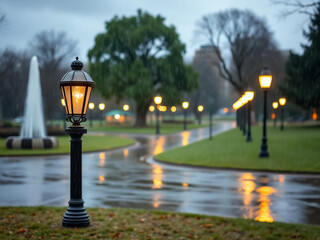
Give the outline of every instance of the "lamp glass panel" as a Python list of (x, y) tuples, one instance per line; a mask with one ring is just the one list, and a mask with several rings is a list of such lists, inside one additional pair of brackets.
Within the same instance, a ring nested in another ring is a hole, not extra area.
[(259, 75), (259, 80), (261, 88), (264, 89), (269, 89), (271, 85), (272, 80), (272, 76), (270, 75), (261, 75), (260, 77)]
[(246, 91), (245, 94), (248, 101), (252, 101), (254, 97), (254, 91)]
[(189, 107), (189, 102), (183, 102), (182, 105), (183, 108), (186, 109)]
[(274, 109), (277, 109), (278, 107), (278, 102), (273, 102), (272, 106), (273, 106)]
[(67, 114), (71, 115), (72, 114), (71, 99), (71, 87), (69, 86), (62, 86), (61, 91), (62, 89), (62, 93), (66, 103), (66, 110)]
[(279, 101), (280, 105), (282, 105), (282, 106), (286, 104), (286, 99), (284, 98), (280, 98)]
[(86, 86), (72, 86), (72, 95), (73, 113), (75, 115), (81, 115), (82, 113), (83, 106), (85, 94)]
[(162, 101), (162, 97), (158, 96), (157, 95), (154, 99), (155, 104), (159, 105), (159, 103), (160, 105)]
[(86, 87), (89, 88), (87, 90), (86, 101), (84, 107), (83, 115), (84, 114), (85, 116), (87, 109), (90, 98), (92, 87), (90, 86)]

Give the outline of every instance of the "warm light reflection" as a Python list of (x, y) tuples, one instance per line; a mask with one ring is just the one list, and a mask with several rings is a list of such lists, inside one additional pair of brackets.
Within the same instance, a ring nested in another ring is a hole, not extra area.
[(153, 195), (153, 206), (154, 208), (158, 208), (160, 206), (161, 202), (160, 200), (161, 196), (158, 192), (157, 194)]
[(117, 121), (118, 120), (120, 119), (120, 114), (115, 114), (114, 117)]
[(183, 182), (182, 185), (185, 189), (186, 188), (190, 185), (187, 183)]
[(182, 145), (184, 146), (188, 145), (190, 136), (190, 132), (189, 131), (185, 131), (181, 133), (182, 139)]
[(154, 164), (152, 165), (153, 167), (153, 189), (161, 189), (163, 184), (162, 180), (163, 178), (163, 174), (162, 167), (158, 165)]
[(104, 103), (100, 103), (99, 106), (99, 108), (102, 112), (105, 108), (105, 104)]
[(63, 99), (61, 99), (61, 102), (62, 106), (66, 107), (65, 106), (65, 100)]
[(99, 166), (102, 167), (106, 164), (105, 163), (106, 156), (104, 152), (100, 152), (102, 153), (99, 153), (99, 158), (100, 162), (99, 160)]
[(154, 106), (150, 106), (149, 109), (150, 112), (152, 112), (156, 109), (155, 108)]
[(99, 182), (100, 184), (104, 182), (105, 181), (105, 177), (102, 175), (100, 175), (99, 178)]
[(129, 150), (128, 149), (124, 149), (123, 153), (125, 158), (127, 158), (129, 154)]
[(176, 112), (176, 107), (174, 106), (171, 107), (171, 112)]
[(167, 107), (165, 106), (158, 105), (158, 108), (160, 112), (166, 112), (167, 111)]
[(124, 111), (128, 111), (130, 107), (128, 106), (130, 105), (125, 104), (127, 105), (123, 105), (123, 109)]
[(159, 137), (156, 143), (155, 149), (154, 150), (153, 155), (156, 155), (162, 153), (164, 150), (165, 139), (162, 135), (162, 137)]
[(277, 192), (275, 188), (268, 186), (262, 186), (256, 190), (259, 194), (259, 209), (258, 216), (254, 219), (261, 222), (273, 222), (274, 220), (271, 214), (270, 205), (271, 205), (271, 201), (269, 197), (270, 195), (275, 193)]
[(284, 183), (285, 179), (285, 175), (279, 175), (279, 181), (280, 183)]
[(313, 113), (312, 115), (312, 119), (315, 120), (317, 120), (318, 119), (317, 114), (318, 113)]
[[(251, 174), (253, 173), (243, 173), (239, 179), (241, 187), (241, 188), (238, 190), (242, 192), (244, 196), (243, 201), (244, 205), (246, 206), (250, 205), (250, 204), (252, 200), (252, 193), (255, 190), (256, 186), (255, 181), (254, 183), (255, 177)], [(246, 216), (244, 217), (252, 218), (252, 215), (248, 215), (250, 216)]]
[(94, 109), (95, 105), (94, 103), (89, 103), (88, 107), (90, 108), (88, 109), (92, 109), (90, 110)]

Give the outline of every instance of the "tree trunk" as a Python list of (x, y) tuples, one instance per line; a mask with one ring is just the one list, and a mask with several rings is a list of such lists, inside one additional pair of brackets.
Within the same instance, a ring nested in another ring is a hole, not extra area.
[(135, 126), (138, 127), (145, 127), (146, 125), (146, 118), (148, 110), (149, 103), (148, 105), (147, 103), (144, 107), (144, 104), (142, 107), (141, 105), (137, 107), (136, 113), (136, 117)]

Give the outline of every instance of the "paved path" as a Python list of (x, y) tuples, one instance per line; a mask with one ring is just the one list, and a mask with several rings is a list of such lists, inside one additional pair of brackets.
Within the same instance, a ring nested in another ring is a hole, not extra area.
[[(152, 161), (152, 156), (167, 149), (187, 144), (208, 137), (208, 129), (198, 129), (175, 134), (157, 137), (131, 134), (121, 134), (119, 135), (133, 137), (138, 143), (131, 147), (104, 152), (92, 153), (83, 155), (83, 195), (86, 206), (95, 207), (122, 207), (154, 209), (233, 217), (250, 218), (263, 221), (277, 221), (316, 224), (320, 225), (320, 175), (276, 174), (261, 172), (239, 171), (230, 171), (171, 166)], [(23, 157), (0, 158), (0, 205), (42, 205), (67, 206), (69, 191), (69, 155), (64, 156), (38, 157)], [(231, 123), (222, 123), (213, 128), (214, 135), (234, 127)]]

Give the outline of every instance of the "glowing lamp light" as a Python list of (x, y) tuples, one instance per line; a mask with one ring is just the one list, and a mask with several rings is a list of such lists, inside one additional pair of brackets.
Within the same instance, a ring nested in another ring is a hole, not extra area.
[(277, 109), (279, 104), (277, 103), (279, 102), (273, 102), (272, 105), (273, 109)]
[(155, 108), (154, 106), (150, 106), (149, 109), (150, 112), (152, 112), (156, 109)]
[(201, 105), (198, 106), (198, 111), (201, 112), (204, 110), (204, 107)]
[(189, 102), (186, 101), (182, 103), (183, 110), (184, 108), (185, 110), (188, 109), (189, 105)]
[(282, 107), (283, 106), (286, 104), (286, 98), (281, 98), (279, 99), (279, 103)]
[(120, 119), (120, 114), (115, 114), (114, 117), (117, 121), (118, 120)]
[(227, 108), (225, 108), (223, 109), (224, 113), (228, 113), (229, 111), (229, 109)]
[(155, 98), (154, 96), (154, 101), (156, 105), (160, 105), (162, 102), (162, 97), (160, 96), (156, 96)]
[(99, 106), (99, 108), (102, 112), (105, 108), (105, 104), (104, 103), (100, 103)]
[(247, 97), (245, 96), (247, 95), (244, 95), (239, 99), (243, 106), (244, 105), (248, 102), (248, 101)]
[(125, 104), (127, 105), (123, 105), (123, 109), (124, 111), (128, 111), (130, 107), (128, 106), (130, 105)]
[(88, 106), (90, 110), (93, 110), (95, 106), (95, 104), (93, 103), (89, 103), (89, 106)]
[(67, 121), (71, 122), (75, 124), (79, 124), (86, 121), (86, 114), (87, 108), (91, 93), (94, 83), (92, 79), (89, 74), (82, 70), (83, 66), (83, 62), (79, 61), (77, 56), (76, 60), (71, 63), (71, 71), (67, 72), (62, 78), (60, 82), (60, 87), (64, 101), (67, 114)]
[(259, 76), (260, 87), (263, 88), (261, 89), (266, 91), (270, 88), (272, 81), (272, 76), (270, 70), (266, 67), (264, 67), (260, 75)]
[(171, 107), (171, 112), (174, 112), (172, 113), (176, 112), (176, 107), (174, 106)]
[(274, 113), (271, 114), (271, 118), (273, 121), (276, 117), (276, 114)]
[(66, 105), (65, 104), (65, 100), (63, 99), (61, 99), (61, 105), (65, 107)]
[(254, 97), (254, 91), (249, 90), (245, 92), (246, 99), (249, 101), (252, 101)]

